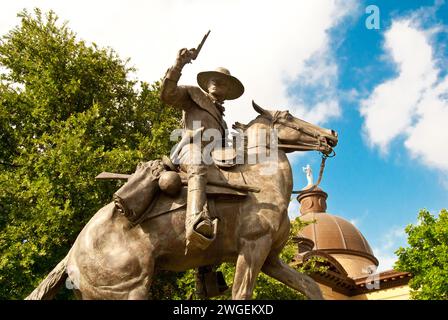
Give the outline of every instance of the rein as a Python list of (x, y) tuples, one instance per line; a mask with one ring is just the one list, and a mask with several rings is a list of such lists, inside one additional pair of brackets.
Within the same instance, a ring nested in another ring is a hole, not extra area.
[(322, 157), (321, 162), (319, 174), (317, 182), (311, 186), (311, 187), (304, 190), (294, 191), (291, 192), (294, 194), (300, 194), (306, 192), (314, 191), (319, 185), (322, 179), (323, 174), (327, 158), (330, 158), (335, 156), (336, 155), (334, 151), (333, 152), (332, 156), (331, 154), (330, 156), (322, 153)]
[(318, 141), (318, 144), (314, 145), (306, 143), (301, 144), (300, 146), (296, 145), (278, 144), (278, 147), (282, 147), (287, 148), (294, 149), (298, 151), (307, 151), (318, 150), (322, 155), (319, 173), (318, 179), (316, 183), (309, 188), (305, 190), (296, 191), (292, 191), (293, 194), (300, 194), (304, 192), (308, 192), (313, 191), (318, 187), (322, 179), (326, 161), (329, 158), (335, 157), (336, 154), (333, 148), (331, 148), (331, 153), (327, 154), (322, 151), (328, 150), (328, 144), (322, 145), (325, 140), (323, 139), (321, 135), (315, 133), (309, 132), (301, 127), (295, 125), (284, 121), (279, 117), (281, 111), (276, 111), (273, 116), (269, 116), (264, 114), (260, 116), (262, 116), (269, 120), (271, 129), (273, 129), (275, 124), (278, 123), (285, 126), (314, 138)]
[[(280, 111), (276, 111), (273, 116), (268, 115), (264, 114), (261, 116), (269, 120), (271, 129), (274, 129), (274, 124), (278, 123), (286, 127), (288, 127), (301, 133), (309, 136), (317, 140), (318, 144), (301, 143), (300, 145), (278, 144), (278, 147), (283, 148), (290, 149), (298, 151), (312, 151), (316, 150), (320, 152), (324, 155), (324, 151), (328, 151), (328, 145), (325, 140), (320, 134), (310, 132), (301, 127), (295, 125), (288, 122), (283, 121), (279, 116), (281, 112)], [(334, 157), (335, 153), (333, 149), (331, 149), (331, 156), (326, 157)]]

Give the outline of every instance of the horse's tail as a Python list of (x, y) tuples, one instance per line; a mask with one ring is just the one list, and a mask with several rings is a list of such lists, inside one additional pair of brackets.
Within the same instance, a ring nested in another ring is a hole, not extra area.
[(24, 299), (26, 300), (50, 300), (54, 298), (61, 286), (64, 281), (66, 280), (67, 276), (66, 270), (68, 258), (69, 254), (61, 261), (59, 263), (47, 276), (39, 285), (39, 286), (35, 288), (33, 292)]

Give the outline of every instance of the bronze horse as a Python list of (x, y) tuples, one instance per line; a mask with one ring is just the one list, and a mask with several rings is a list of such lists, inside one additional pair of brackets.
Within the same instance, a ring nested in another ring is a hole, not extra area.
[[(259, 132), (267, 132), (274, 127), (278, 133), (278, 156), (274, 163), (269, 163), (269, 159), (261, 163), (239, 165), (237, 169), (244, 173), (247, 183), (261, 187), (260, 193), (249, 193), (245, 199), (238, 201), (216, 201), (216, 210), (220, 212), (219, 232), (214, 242), (204, 251), (191, 249), (185, 255), (185, 206), (130, 228), (128, 219), (117, 212), (113, 203), (106, 205), (96, 213), (80, 233), (68, 254), (26, 299), (51, 299), (68, 276), (74, 286), (75, 294), (81, 299), (148, 299), (150, 286), (157, 270), (183, 271), (201, 266), (227, 262), (236, 263), (232, 292), (232, 299), (251, 299), (257, 276), (260, 271), (301, 292), (311, 299), (323, 299), (320, 289), (312, 278), (295, 270), (280, 260), (279, 255), (288, 240), (290, 225), (288, 210), (293, 184), (291, 167), (286, 152), (316, 150), (329, 154), (337, 143), (337, 135), (334, 131), (321, 128), (294, 117), (287, 111), (266, 111), (254, 103), (254, 109), (260, 114), (247, 125), (238, 125), (246, 132), (248, 141), (246, 150), (258, 151)], [(260, 174), (260, 170), (271, 164), (275, 170), (269, 174)]]

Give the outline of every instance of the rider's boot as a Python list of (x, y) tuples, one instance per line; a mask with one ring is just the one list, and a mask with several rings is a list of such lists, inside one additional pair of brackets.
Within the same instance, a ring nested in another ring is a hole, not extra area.
[(190, 248), (194, 246), (202, 249), (206, 249), (214, 239), (215, 235), (215, 225), (217, 221), (212, 221), (209, 215), (206, 196), (207, 172), (207, 167), (204, 165), (191, 165), (188, 169), (188, 194), (187, 201), (186, 224), (186, 251)]

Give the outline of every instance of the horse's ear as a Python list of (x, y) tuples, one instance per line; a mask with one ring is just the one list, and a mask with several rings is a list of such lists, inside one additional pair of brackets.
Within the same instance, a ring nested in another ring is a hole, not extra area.
[(239, 129), (245, 131), (247, 129), (247, 125), (237, 122), (235, 122), (232, 126), (233, 129), (237, 130)]
[(268, 114), (268, 112), (261, 107), (252, 100), (252, 105), (255, 111), (261, 115), (266, 114)]

